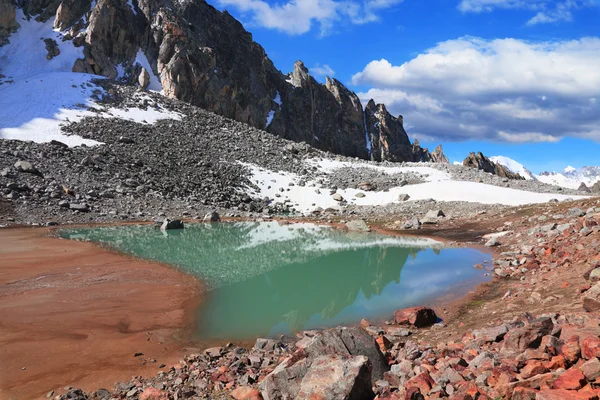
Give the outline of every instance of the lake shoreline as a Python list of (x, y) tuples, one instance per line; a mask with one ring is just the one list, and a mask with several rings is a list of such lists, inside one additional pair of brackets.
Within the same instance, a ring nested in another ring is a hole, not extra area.
[[(60, 239), (56, 230), (95, 226), (151, 225), (145, 222), (126, 222), (124, 223), (62, 225), (58, 227), (13, 227), (0, 230), (1, 241), (0, 250), (11, 262), (9, 268), (0, 268), (1, 280), (5, 289), (0, 294), (3, 304), (3, 324), (8, 327), (0, 337), (0, 344), (9, 348), (7, 359), (2, 368), (0, 390), (18, 399), (39, 396), (68, 385), (73, 385), (89, 390), (110, 386), (115, 382), (128, 379), (134, 375), (150, 376), (157, 373), (159, 364), (174, 365), (186, 354), (212, 345), (223, 344), (223, 340), (200, 342), (191, 336), (190, 328), (203, 291), (201, 281), (171, 265), (149, 261), (113, 250), (99, 244)], [(72, 358), (65, 349), (77, 352), (89, 336), (93, 336), (96, 344), (112, 342), (115, 348), (110, 365), (103, 365), (102, 358), (87, 357), (87, 368), (104, 371), (102, 380), (67, 370), (61, 372), (54, 366), (68, 362)], [(53, 314), (62, 318), (59, 331), (45, 337), (36, 349), (48, 353), (41, 365), (33, 353), (21, 352), (22, 348), (31, 346), (33, 341), (25, 340), (16, 345), (11, 342), (17, 334), (35, 337), (40, 326), (28, 326), (20, 319), (23, 314), (33, 322), (43, 317), (33, 306), (43, 297), (48, 307), (54, 307)], [(124, 287), (128, 293), (125, 298), (143, 306), (128, 310), (124, 299), (117, 305), (90, 301), (75, 311), (70, 303), (81, 297), (117, 297)], [(69, 282), (69, 290), (48, 283), (45, 287), (34, 286), (30, 281), (52, 275)], [(135, 272), (124, 279), (120, 277), (119, 285), (110, 288), (108, 282), (97, 282), (125, 267)], [(129, 324), (142, 323), (136, 320), (146, 318), (154, 321), (152, 326), (130, 332), (120, 327), (128, 317), (132, 319)], [(307, 222), (343, 229), (343, 224), (309, 220), (277, 219), (281, 224)], [(176, 316), (160, 305), (162, 300), (156, 300), (158, 293), (164, 299), (170, 299)], [(104, 318), (103, 325), (82, 329), (76, 325), (86, 324), (96, 318)], [(164, 281), (159, 285), (155, 282), (139, 282), (147, 273)], [(373, 231), (382, 234), (396, 236), (397, 232), (388, 231), (374, 227)], [(75, 279), (71, 277), (78, 264), (86, 266)], [(120, 309), (127, 317), (117, 313), (106, 315), (109, 307)], [(451, 295), (452, 304), (460, 305), (461, 296)], [(11, 288), (16, 282), (23, 286), (17, 294)], [(146, 337), (155, 333), (161, 338), (154, 342)], [(443, 242), (443, 237), (422, 235)], [(180, 285), (187, 286), (186, 295), (182, 295)], [(244, 218), (222, 222), (249, 221)], [(145, 356), (133, 357), (136, 352), (142, 352)], [(434, 308), (441, 310), (441, 306), (433, 303)], [(35, 385), (30, 381), (35, 373)], [(250, 346), (251, 342), (238, 342)], [(149, 359), (158, 361), (150, 363)]]

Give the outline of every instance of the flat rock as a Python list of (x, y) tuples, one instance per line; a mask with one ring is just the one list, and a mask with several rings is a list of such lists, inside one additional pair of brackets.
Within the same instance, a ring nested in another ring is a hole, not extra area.
[(351, 231), (362, 231), (366, 232), (371, 230), (370, 229), (367, 223), (363, 220), (353, 220), (346, 223), (346, 227)]

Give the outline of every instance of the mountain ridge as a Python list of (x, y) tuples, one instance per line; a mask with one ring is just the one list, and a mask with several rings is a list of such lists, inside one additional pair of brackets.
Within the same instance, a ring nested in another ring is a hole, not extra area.
[(221, 12), (204, 1), (143, 0), (128, 2), (117, 0), (22, 0), (16, 5), (9, 0), (0, 0), (0, 10), (7, 11), (0, 21), (0, 43), (10, 43), (10, 35), (18, 24), (15, 10), (22, 10), (25, 17), (41, 22), (53, 20), (53, 27), (62, 33), (60, 40), (48, 38), (48, 61), (57, 55), (68, 41), (83, 51), (83, 56), (73, 60), (72, 71), (93, 74), (144, 86), (155, 77), (166, 97), (175, 98), (290, 140), (307, 143), (318, 149), (343, 155), (376, 161), (445, 161), (443, 154), (434, 156), (417, 143), (411, 144), (400, 117), (391, 116), (383, 104), (363, 107), (357, 95), (337, 80), (328, 77), (324, 85), (316, 81), (301, 61), (296, 61), (292, 72), (284, 74), (276, 68), (260, 44), (254, 42), (251, 33), (226, 11)]

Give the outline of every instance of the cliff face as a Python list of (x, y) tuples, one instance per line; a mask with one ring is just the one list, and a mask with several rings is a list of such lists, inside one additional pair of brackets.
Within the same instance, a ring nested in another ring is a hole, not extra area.
[[(335, 79), (327, 78), (325, 85), (317, 82), (300, 61), (296, 62), (292, 73), (285, 75), (277, 70), (262, 48), (235, 18), (226, 12), (221, 12), (201, 0), (140, 0), (128, 2), (121, 0), (21, 0), (20, 6), (26, 14), (43, 21), (55, 17), (54, 27), (66, 33), (65, 38), (84, 47), (84, 59), (74, 60), (73, 71), (97, 74), (134, 83), (141, 70), (140, 53), (147, 59), (152, 74), (158, 77), (164, 94), (292, 140), (306, 142), (317, 148), (339, 154), (380, 161), (435, 161), (444, 157), (432, 158), (427, 150), (414, 150), (399, 118), (390, 115), (383, 104), (376, 105), (371, 100), (364, 111), (357, 95)], [(0, 0), (0, 10), (7, 10), (0, 18), (0, 45), (3, 33), (14, 29), (14, 5), (8, 0)]]

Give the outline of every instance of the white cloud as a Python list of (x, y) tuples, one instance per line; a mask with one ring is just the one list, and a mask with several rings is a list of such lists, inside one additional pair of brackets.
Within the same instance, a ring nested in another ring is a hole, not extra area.
[(332, 77), (335, 75), (335, 71), (328, 65), (327, 64), (321, 65), (317, 63), (318, 64), (314, 67), (310, 68), (310, 72), (315, 76), (325, 76)]
[(569, 22), (573, 21), (573, 16), (572, 11), (586, 7), (598, 6), (600, 4), (595, 0), (564, 0), (560, 1), (554, 0), (462, 0), (458, 5), (458, 9), (464, 13), (475, 13), (490, 12), (496, 9), (526, 9), (537, 13), (525, 23), (529, 26), (546, 23)]
[(217, 0), (221, 6), (234, 8), (245, 14), (251, 25), (282, 31), (294, 35), (302, 34), (310, 31), (314, 25), (319, 25), (320, 35), (328, 35), (334, 28), (334, 24), (339, 21), (345, 21), (355, 24), (363, 24), (379, 20), (378, 12), (401, 3), (404, 0), (368, 0), (364, 1), (354, 0), (290, 0), (286, 3), (280, 4), (272, 4), (262, 0)]
[(393, 65), (385, 59), (371, 61), (361, 72), (352, 76), (352, 84), (369, 87), (358, 96), (365, 102), (372, 98), (387, 105), (391, 113), (403, 115), (410, 134), (416, 137), (434, 137), (444, 140), (487, 139), (514, 142), (556, 141), (565, 135), (600, 140), (600, 104), (596, 100), (600, 95), (600, 38), (593, 37), (570, 41), (530, 42), (514, 39), (486, 40), (469, 36), (441, 43), (401, 65)]

